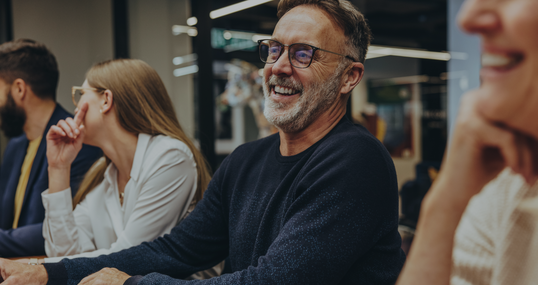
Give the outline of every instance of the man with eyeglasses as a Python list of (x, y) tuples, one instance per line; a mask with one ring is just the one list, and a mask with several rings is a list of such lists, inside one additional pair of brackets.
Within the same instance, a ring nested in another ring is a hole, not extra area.
[[(42, 228), (45, 212), (42, 203), (41, 193), (48, 188), (48, 165), (46, 157), (46, 141), (44, 137), (51, 126), (71, 115), (55, 102), (59, 74), (55, 58), (45, 46), (32, 40), (17, 40), (0, 45), (0, 128), (10, 140), (5, 150), (0, 172), (0, 257), (12, 257), (46, 255)], [(86, 172), (96, 159), (100, 158), (101, 152), (98, 148), (85, 146), (71, 166), (71, 185), (74, 194)]]
[[(363, 64), (370, 39), (370, 32), (362, 15), (346, 0), (281, 0), (278, 7), (280, 19), (271, 39), (259, 41), (260, 58), (266, 63), (264, 71), (265, 117), (278, 128), (279, 133), (239, 147), (224, 161), (214, 176), (202, 200), (193, 212), (168, 235), (121, 252), (92, 259), (64, 260), (57, 264), (45, 264), (34, 269), (0, 260), (0, 269), (4, 270), (6, 279), (28, 273), (24, 282), (35, 284), (58, 284), (90, 284), (394, 284), (406, 258), (400, 248), (401, 242), (397, 229), (398, 217), (398, 197), (395, 170), (388, 152), (365, 128), (355, 125), (345, 118), (346, 103), (351, 91), (360, 81), (364, 72)], [(208, 280), (187, 281), (181, 280), (194, 272), (211, 267), (224, 259), (229, 267), (228, 273)]]

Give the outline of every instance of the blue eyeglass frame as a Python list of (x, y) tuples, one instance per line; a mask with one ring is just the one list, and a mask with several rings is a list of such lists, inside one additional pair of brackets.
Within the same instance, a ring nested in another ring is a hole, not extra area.
[(304, 45), (308, 46), (312, 48), (312, 56), (309, 63), (305, 66), (303, 67), (294, 65), (291, 58), (291, 54), (292, 53), (288, 52), (288, 58), (291, 65), (297, 68), (302, 69), (308, 68), (311, 64), (314, 58), (315, 54), (316, 51), (319, 50), (337, 55), (342, 56), (351, 60), (354, 62), (358, 62), (359, 61), (350, 56), (323, 49), (309, 44), (301, 43), (294, 43), (289, 45), (283, 44), (278, 41), (271, 39), (260, 39), (262, 40), (258, 40), (258, 47), (260, 59), (262, 62), (272, 64), (276, 63), (281, 56), (284, 50), (284, 48), (280, 48), (280, 53), (277, 58), (273, 62), (269, 62), (266, 60), (264, 60), (261, 54), (261, 50), (262, 44), (263, 42), (268, 41), (274, 42), (278, 44), (282, 47), (288, 47), (288, 49), (295, 45)]

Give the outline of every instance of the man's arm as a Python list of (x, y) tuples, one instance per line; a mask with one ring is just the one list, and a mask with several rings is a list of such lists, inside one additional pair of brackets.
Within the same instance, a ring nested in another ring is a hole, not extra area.
[[(204, 214), (219, 206), (219, 199), (210, 185), (203, 200), (186, 220), (165, 237), (118, 253), (91, 259), (64, 260), (56, 266), (65, 268), (65, 274), (69, 279), (68, 284), (75, 284), (83, 278), (106, 267), (114, 267), (130, 275), (146, 275), (133, 277), (128, 282), (135, 280), (141, 284), (183, 284), (187, 282), (194, 284), (332, 284), (340, 282), (359, 262), (364, 270), (351, 281), (367, 279), (376, 284), (393, 284), (403, 263), (397, 231), (397, 189), (394, 177), (385, 161), (377, 155), (370, 156), (364, 151), (358, 156), (363, 160), (361, 171), (352, 166), (358, 163), (349, 159), (347, 152), (324, 159), (327, 165), (313, 161), (312, 165), (318, 166), (310, 172), (299, 187), (301, 191), (287, 212), (279, 234), (270, 246), (266, 254), (260, 257), (255, 266), (207, 280), (185, 281), (174, 278), (183, 278), (196, 271), (205, 269), (219, 262), (227, 253), (222, 244), (227, 243), (227, 226), (220, 221), (213, 222)], [(379, 262), (378, 256), (391, 256), (388, 263)], [(212, 227), (218, 227), (220, 235), (212, 235)], [(206, 230), (197, 229), (198, 225), (209, 223)], [(390, 240), (382, 247), (375, 246), (383, 240)], [(330, 164), (336, 167), (324, 167)]]
[(6, 258), (12, 257), (29, 256), (45, 255), (44, 244), (44, 239), (42, 235), (42, 223), (30, 225), (17, 228), (18, 229), (0, 230), (0, 256)]
[(17, 262), (4, 259), (0, 258), (0, 283), (3, 285), (43, 285), (47, 284), (48, 279), (46, 271), (43, 266), (28, 265)]

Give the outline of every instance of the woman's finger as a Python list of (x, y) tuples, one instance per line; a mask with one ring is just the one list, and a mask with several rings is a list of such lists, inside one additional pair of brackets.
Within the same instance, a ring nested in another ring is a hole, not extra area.
[(89, 103), (85, 102), (80, 107), (76, 113), (74, 120), (75, 124), (79, 127), (82, 123), (84, 119), (86, 114), (89, 107)]
[(62, 136), (66, 136), (67, 134), (59, 127), (55, 125), (53, 125), (49, 130), (49, 135)]
[(519, 135), (518, 145), (519, 155), (520, 153), (521, 169), (520, 174), (524, 177), (526, 181), (530, 184), (533, 174), (533, 155), (530, 142), (528, 137), (521, 135)]
[(73, 132), (75, 135), (79, 135), (80, 134), (79, 127), (75, 122), (73, 118), (68, 117), (68, 118), (65, 119), (66, 123), (70, 126), (73, 131)]
[(74, 138), (73, 130), (71, 128), (67, 123), (65, 120), (60, 120), (57, 125), (58, 127), (62, 128), (62, 130), (66, 133), (68, 137), (73, 138)]
[[(482, 144), (489, 147), (493, 147), (498, 149), (501, 154), (504, 161), (505, 165), (511, 168), (516, 172), (520, 172), (521, 165), (520, 160), (520, 155), (518, 149), (517, 136), (514, 132), (495, 125), (484, 123), (479, 130), (477, 129)], [(487, 160), (493, 159), (490, 157), (483, 158)]]

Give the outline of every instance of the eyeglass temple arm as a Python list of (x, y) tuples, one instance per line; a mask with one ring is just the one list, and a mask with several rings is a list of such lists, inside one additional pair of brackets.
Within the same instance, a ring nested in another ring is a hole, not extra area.
[(316, 48), (316, 49), (326, 52), (345, 57), (353, 61), (353, 62), (357, 62), (359, 61), (350, 56), (338, 53), (323, 49), (319, 48)]

